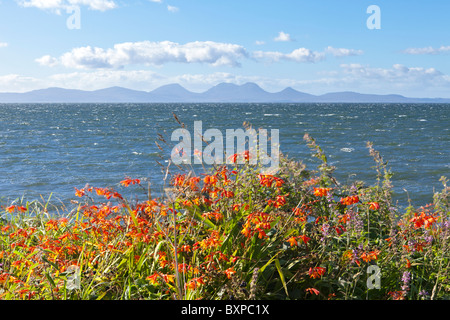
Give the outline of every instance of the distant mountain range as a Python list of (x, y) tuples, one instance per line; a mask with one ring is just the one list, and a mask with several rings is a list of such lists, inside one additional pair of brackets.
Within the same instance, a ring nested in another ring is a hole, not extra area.
[(432, 98), (410, 98), (393, 94), (388, 95), (362, 94), (354, 92), (339, 92), (316, 95), (300, 92), (289, 87), (279, 92), (271, 93), (264, 90), (255, 83), (248, 83), (241, 85), (237, 85), (229, 83), (221, 83), (202, 93), (194, 93), (177, 84), (164, 85), (150, 92), (133, 90), (120, 87), (113, 87), (92, 91), (57, 88), (40, 89), (23, 93), (0, 93), (0, 103), (128, 103), (174, 103), (178, 102), (193, 103), (226, 103), (230, 102), (253, 103), (261, 102), (270, 103), (385, 103), (450, 103), (450, 99)]

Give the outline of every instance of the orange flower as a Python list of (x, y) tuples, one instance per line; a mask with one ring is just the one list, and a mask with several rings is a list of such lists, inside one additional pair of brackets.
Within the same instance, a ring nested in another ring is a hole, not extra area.
[(371, 210), (375, 210), (374, 211), (379, 209), (380, 207), (379, 203), (377, 202), (370, 202), (369, 205), (370, 205), (369, 209)]
[(218, 180), (216, 176), (214, 175), (206, 175), (203, 180), (204, 184), (206, 185), (210, 185), (214, 186), (217, 182)]
[(234, 197), (234, 192), (225, 190), (223, 191), (222, 191), (221, 195), (227, 198), (231, 198)]
[(377, 260), (377, 258), (380, 252), (379, 250), (374, 250), (376, 251), (370, 251), (369, 253), (363, 252), (360, 257), (360, 258), (366, 262), (370, 262), (372, 260)]
[(268, 205), (272, 205), (276, 208), (278, 208), (286, 204), (286, 196), (288, 196), (288, 194), (286, 195), (278, 195), (275, 200), (268, 200)]
[(326, 268), (320, 267), (313, 267), (315, 268), (310, 268), (308, 274), (309, 272), (310, 277), (314, 279), (317, 278), (319, 278), (325, 274), (326, 270)]
[(346, 214), (339, 216), (339, 222), (346, 223), (349, 219), (350, 221), (350, 216), (351, 218), (350, 214), (346, 213), (348, 214)]
[(132, 179), (128, 178), (124, 180), (119, 183), (126, 187), (127, 187), (131, 184), (140, 184), (140, 180), (138, 179)]
[(228, 268), (226, 271), (225, 269), (225, 273), (228, 279), (232, 279), (231, 278), (236, 272), (233, 267), (232, 268)]
[(158, 284), (157, 277), (158, 279), (158, 275), (159, 274), (155, 273), (152, 275), (147, 277), (146, 280), (148, 280), (153, 284)]
[(25, 207), (21, 206), (17, 206), (17, 210), (21, 212), (26, 212), (28, 209)]
[(404, 300), (404, 291), (391, 291), (387, 293), (392, 297), (393, 300)]
[(186, 288), (191, 290), (195, 290), (197, 288), (197, 284), (194, 280), (190, 280), (187, 284), (186, 282)]
[(245, 161), (249, 161), (249, 160), (251, 156), (250, 152), (248, 151), (250, 150), (245, 150), (247, 151), (244, 151), (242, 155), (243, 155)]
[(189, 180), (189, 185), (191, 189), (191, 190), (195, 191), (199, 191), (198, 190), (197, 184), (199, 183), (200, 180), (200, 177), (191, 177)]
[(303, 185), (308, 186), (310, 186), (316, 184), (320, 181), (320, 178), (318, 177), (314, 178), (314, 177), (310, 179), (311, 180), (305, 181), (303, 183)]
[(275, 183), (275, 185), (276, 187), (280, 187), (285, 183), (283, 179), (275, 177), (272, 175), (265, 175), (259, 174), (258, 176), (260, 184), (263, 186), (270, 187)]
[(286, 241), (289, 242), (291, 246), (297, 246), (298, 244), (296, 237), (293, 236), (291, 237)]
[(191, 252), (191, 246), (189, 245), (184, 245), (180, 247), (181, 252)]
[(301, 238), (306, 245), (307, 243), (311, 238), (310, 238), (305, 235), (300, 235), (299, 238)]
[(416, 213), (414, 217), (411, 220), (410, 218), (410, 222), (413, 222), (416, 229), (421, 227), (423, 226), (427, 229), (431, 227), (434, 222), (436, 222), (436, 219), (431, 215), (427, 215), (423, 212), (419, 215)]
[(238, 155), (239, 154), (234, 154), (229, 157), (228, 158), (232, 163), (236, 163)]
[(175, 276), (173, 275), (163, 274), (162, 276), (164, 281), (167, 283), (174, 283)]
[(407, 258), (406, 260), (407, 264), (406, 262), (406, 268), (409, 268), (407, 269), (411, 268), (411, 264), (409, 260)]
[(319, 295), (320, 292), (316, 289), (314, 288), (307, 288), (305, 291), (311, 294)]
[(85, 191), (84, 189), (80, 189), (80, 190), (76, 188), (75, 189), (75, 195), (78, 197), (83, 197), (85, 195)]
[(200, 278), (194, 278), (189, 281), (186, 285), (186, 287), (192, 290), (196, 289), (197, 288), (201, 285), (205, 284), (202, 278), (203, 277), (198, 277)]
[(183, 174), (179, 174), (175, 176), (174, 181), (174, 186), (183, 186), (185, 178), (185, 175)]
[(328, 193), (333, 189), (331, 188), (318, 188), (314, 187), (314, 195), (316, 196), (323, 197), (328, 195)]
[(1, 275), (0, 273), (0, 284), (5, 283), (9, 276), (10, 275), (6, 273), (2, 273)]
[(422, 252), (423, 252), (423, 248), (425, 244), (426, 243), (418, 243), (420, 242), (416, 243), (415, 242), (414, 246), (417, 251)]
[(348, 205), (348, 206), (359, 202), (359, 198), (356, 194), (355, 196), (350, 196), (343, 198), (340, 199), (341, 204)]

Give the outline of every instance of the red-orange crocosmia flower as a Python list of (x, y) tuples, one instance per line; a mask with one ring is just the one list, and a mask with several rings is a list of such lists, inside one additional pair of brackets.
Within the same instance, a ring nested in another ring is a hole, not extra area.
[(409, 260), (407, 258), (406, 260), (407, 264), (406, 262), (406, 268), (409, 268), (407, 269), (411, 268), (411, 264)]
[(22, 206), (17, 206), (17, 210), (21, 212), (26, 212), (28, 209), (26, 207)]
[(311, 294), (319, 295), (320, 292), (318, 292), (320, 291), (314, 288), (307, 288), (305, 291)]
[(291, 246), (297, 246), (298, 244), (296, 237), (293, 236), (291, 237), (288, 239), (287, 238), (287, 242), (289, 242)]
[(376, 211), (377, 210), (381, 207), (380, 206), (378, 202), (370, 202), (369, 205), (370, 205), (369, 209), (372, 210)]
[(423, 226), (427, 229), (431, 227), (436, 221), (436, 218), (431, 215), (426, 215), (425, 212), (423, 212), (419, 215), (416, 213), (414, 217), (410, 219), (410, 222), (413, 222), (416, 229), (420, 228)]
[(340, 199), (340, 203), (348, 206), (359, 202), (359, 198), (356, 194), (355, 196), (350, 196), (343, 198)]
[(316, 196), (323, 197), (328, 195), (328, 193), (333, 189), (331, 188), (316, 188), (315, 186), (314, 191), (314, 195)]
[(365, 253), (367, 252), (363, 252), (360, 256), (360, 258), (366, 262), (370, 262), (372, 260), (377, 260), (378, 256), (380, 252), (379, 250), (374, 250), (376, 251), (372, 251)]
[(225, 269), (225, 273), (228, 279), (232, 279), (230, 278), (237, 272), (233, 269), (235, 268), (228, 268), (226, 271)]
[(305, 235), (300, 235), (299, 238), (301, 238), (304, 243), (307, 244), (308, 242), (311, 238), (310, 238)]
[(153, 284), (158, 284), (158, 280), (157, 279), (159, 275), (156, 273), (155, 273), (152, 275), (147, 277), (146, 280), (148, 280)]
[(287, 195), (278, 195), (275, 200), (268, 200), (268, 205), (272, 205), (276, 208), (278, 208), (286, 204), (286, 196), (289, 196)]
[(127, 187), (131, 184), (140, 184), (140, 180), (138, 179), (132, 179), (128, 178), (124, 180), (119, 183), (126, 187)]
[(308, 272), (311, 278), (315, 279), (316, 278), (320, 278), (326, 272), (326, 268), (320, 267), (313, 267), (315, 268), (310, 268)]
[(85, 194), (85, 190), (83, 189), (79, 189), (75, 188), (75, 195), (78, 197), (83, 197)]
[(234, 154), (228, 157), (228, 158), (232, 163), (236, 163), (238, 155), (239, 154)]

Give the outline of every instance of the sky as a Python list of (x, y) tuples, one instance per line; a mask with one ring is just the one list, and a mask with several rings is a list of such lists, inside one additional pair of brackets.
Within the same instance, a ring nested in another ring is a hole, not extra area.
[(270, 92), (277, 92), (289, 87), (311, 94), (345, 91), (378, 94), (399, 94), (409, 97), (450, 98), (450, 0), (421, 1), (413, 0), (318, 0), (314, 1), (292, 0), (32, 0), (0, 0), (0, 92), (23, 92), (51, 87), (91, 90), (117, 86), (138, 90), (150, 91), (167, 84), (177, 83), (194, 92), (202, 92), (222, 82), (241, 84), (253, 82)]

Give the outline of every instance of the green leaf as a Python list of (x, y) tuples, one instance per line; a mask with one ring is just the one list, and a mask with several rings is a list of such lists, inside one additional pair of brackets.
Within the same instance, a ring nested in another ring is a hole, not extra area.
[(286, 295), (289, 297), (289, 295), (285, 279), (284, 275), (281, 268), (280, 263), (278, 259), (275, 259), (275, 264), (277, 269), (280, 276), (280, 278), (282, 282)]
[(50, 284), (54, 289), (56, 286), (53, 280), (49, 274), (50, 273), (46, 272), (45, 275)]

